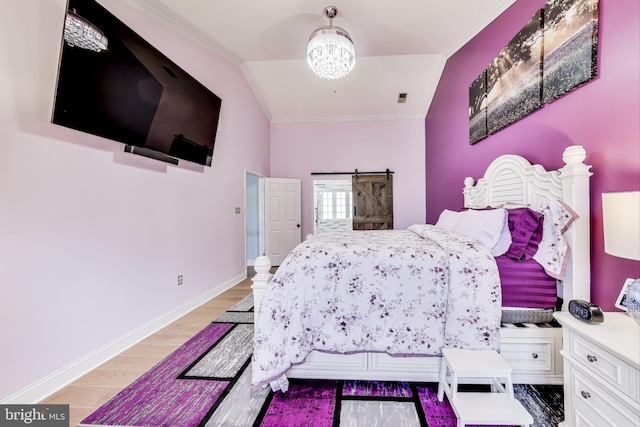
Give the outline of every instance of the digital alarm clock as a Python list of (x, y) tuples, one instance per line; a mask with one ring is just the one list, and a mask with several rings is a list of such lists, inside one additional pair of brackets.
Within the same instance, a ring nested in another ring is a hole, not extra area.
[(587, 323), (602, 323), (604, 320), (604, 315), (600, 307), (587, 301), (581, 300), (571, 300), (568, 305), (568, 309), (571, 314), (578, 319), (583, 321)]

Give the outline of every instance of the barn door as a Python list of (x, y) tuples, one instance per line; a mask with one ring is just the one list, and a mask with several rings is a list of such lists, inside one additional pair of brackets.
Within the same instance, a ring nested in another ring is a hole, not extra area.
[(353, 230), (378, 230), (393, 229), (393, 175), (389, 174), (367, 175), (356, 175), (352, 176), (353, 205), (354, 203)]

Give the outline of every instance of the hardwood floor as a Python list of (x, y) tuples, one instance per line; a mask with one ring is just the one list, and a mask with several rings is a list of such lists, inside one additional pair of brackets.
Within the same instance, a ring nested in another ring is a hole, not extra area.
[(151, 368), (211, 322), (251, 292), (251, 279), (247, 278), (243, 281), (132, 347), (40, 402), (44, 404), (70, 404), (70, 426), (75, 426), (82, 420), (145, 372)]

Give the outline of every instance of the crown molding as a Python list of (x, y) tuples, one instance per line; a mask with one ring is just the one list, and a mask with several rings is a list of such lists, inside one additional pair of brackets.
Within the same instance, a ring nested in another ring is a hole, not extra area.
[(121, 0), (157, 22), (179, 33), (237, 65), (241, 65), (244, 61), (230, 52), (217, 45), (217, 43), (202, 31), (196, 28), (186, 20), (177, 14), (171, 9), (163, 5), (161, 2), (149, 0)]
[(482, 16), (477, 20), (475, 24), (471, 26), (446, 49), (444, 50), (444, 54), (448, 59), (467, 43), (481, 32), (486, 27), (518, 0), (500, 0), (496, 5), (491, 8)]

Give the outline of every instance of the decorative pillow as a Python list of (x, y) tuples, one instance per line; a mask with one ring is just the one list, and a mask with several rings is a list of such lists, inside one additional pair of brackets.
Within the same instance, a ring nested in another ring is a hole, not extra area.
[(464, 212), (458, 212), (445, 209), (440, 215), (438, 220), (435, 225), (436, 227), (452, 232), (462, 216)]
[(545, 270), (547, 274), (559, 280), (563, 280), (565, 275), (569, 260), (570, 249), (563, 235), (569, 227), (579, 216), (563, 202), (553, 200), (538, 206), (533, 206), (534, 209), (544, 215), (545, 219), (543, 227), (543, 236), (537, 252), (533, 255), (533, 259), (537, 261)]
[[(538, 249), (532, 257), (535, 260), (544, 268), (546, 273), (552, 277), (559, 280), (563, 280), (566, 272), (570, 256), (570, 248), (564, 237), (564, 234), (570, 226), (579, 216), (567, 205), (563, 202), (555, 200), (550, 200), (547, 202), (543, 202), (528, 205), (530, 208), (544, 216), (542, 239), (538, 245)], [(506, 204), (501, 207), (512, 209), (520, 206)]]
[(543, 231), (544, 215), (529, 208), (524, 207), (520, 208), (508, 209), (508, 228), (510, 232), (512, 242), (504, 255), (512, 259), (519, 261), (531, 259), (536, 252), (543, 237)]
[(470, 210), (464, 211), (460, 219), (457, 223), (452, 231), (459, 234), (475, 239), (489, 249), (493, 250), (499, 240), (507, 221), (507, 213), (505, 209), (492, 209), (488, 210)]
[(545, 270), (537, 261), (530, 259), (519, 261), (514, 260), (505, 256), (496, 257), (496, 261), (501, 281), (502, 295), (502, 307), (538, 308), (545, 309), (552, 308), (556, 305), (557, 297), (557, 283), (555, 279), (546, 274)]

